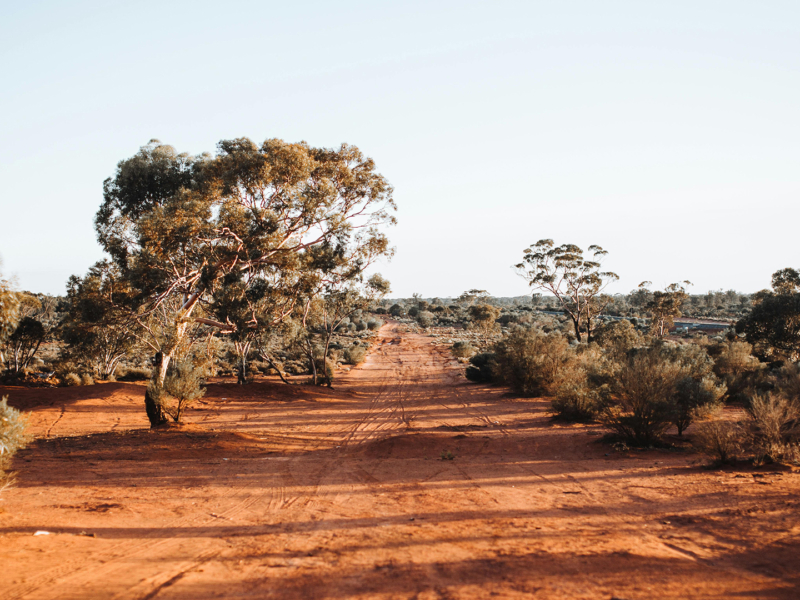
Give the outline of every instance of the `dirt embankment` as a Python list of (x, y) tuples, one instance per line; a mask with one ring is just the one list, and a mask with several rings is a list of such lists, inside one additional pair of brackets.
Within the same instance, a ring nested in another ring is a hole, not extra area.
[(547, 401), (512, 397), (502, 389), (468, 384), (446, 350), (391, 323), (381, 330), (377, 346), (364, 365), (338, 380), (333, 390), (261, 382), (242, 387), (223, 383), (209, 384), (207, 396), (189, 414), (185, 429), (149, 432), (142, 405), (143, 387), (127, 383), (63, 389), (0, 389), (16, 405), (30, 410), (36, 441), (17, 456), (18, 485), (0, 500), (0, 562), (4, 567), (0, 599), (35, 598), (492, 598), (797, 598), (800, 581), (800, 474), (792, 470), (705, 471), (697, 455), (663, 451), (617, 453), (597, 441), (601, 432), (596, 426), (554, 426), (546, 416)]

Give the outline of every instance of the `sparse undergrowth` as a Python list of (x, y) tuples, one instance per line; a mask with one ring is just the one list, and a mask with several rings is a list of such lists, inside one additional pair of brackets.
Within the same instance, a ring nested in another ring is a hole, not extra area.
[(13, 482), (13, 474), (6, 471), (16, 451), (23, 447), (28, 439), (26, 432), (26, 418), (17, 410), (7, 405), (7, 397), (4, 396), (0, 402), (0, 491), (10, 486)]

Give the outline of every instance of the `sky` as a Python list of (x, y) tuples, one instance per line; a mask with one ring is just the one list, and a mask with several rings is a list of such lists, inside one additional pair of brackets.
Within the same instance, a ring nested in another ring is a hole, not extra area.
[(498, 296), (526, 295), (529, 286), (513, 269), (528, 246), (544, 238), (585, 247), (596, 243), (608, 251), (603, 266), (621, 277), (608, 291), (625, 294), (647, 279), (656, 289), (681, 280), (693, 281), (692, 294), (720, 289), (752, 292), (769, 286), (771, 272), (799, 264), (798, 243), (800, 184), (800, 1), (564, 1), (286, 2), (38, 2), (0, 3), (0, 254), (3, 276), (14, 276), (19, 289), (62, 295), (69, 275), (82, 273), (104, 256), (94, 237), (93, 218), (102, 200), (102, 181), (113, 175), (116, 165), (154, 137), (184, 153), (215, 152), (218, 141), (233, 138), (304, 140), (314, 146), (357, 145), (395, 188), (398, 224), (387, 232), (397, 254), (376, 268), (392, 282), (392, 296), (453, 297), (472, 287)]

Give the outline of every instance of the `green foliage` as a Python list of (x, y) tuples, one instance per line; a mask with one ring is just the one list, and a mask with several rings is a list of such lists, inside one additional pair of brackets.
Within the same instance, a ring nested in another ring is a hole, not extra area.
[(534, 396), (551, 394), (554, 390), (564, 366), (574, 359), (574, 353), (565, 337), (555, 332), (545, 333), (535, 328), (515, 327), (495, 345), (496, 361), (495, 373), (498, 381), (507, 385), (518, 393)]
[(459, 358), (468, 358), (475, 354), (476, 350), (469, 342), (462, 341), (458, 341), (453, 344), (451, 348), (453, 355)]
[[(18, 293), (13, 290), (11, 282), (0, 277), (0, 349), (15, 329), (19, 320), (19, 310), (20, 298)], [(4, 362), (2, 354), (0, 354), (0, 362)]]
[(592, 321), (604, 308), (610, 300), (608, 297), (600, 298), (603, 289), (612, 281), (620, 279), (614, 272), (600, 272), (600, 260), (608, 253), (599, 246), (593, 245), (588, 248), (593, 260), (586, 259), (581, 248), (572, 244), (555, 246), (552, 239), (543, 239), (525, 250), (523, 261), (516, 265), (517, 272), (528, 281), (531, 288), (549, 292), (556, 298), (559, 304), (572, 321), (576, 338), (582, 341), (582, 326), (586, 325), (591, 339)]
[(647, 446), (658, 442), (669, 427), (675, 424), (680, 434), (695, 419), (708, 413), (717, 407), (726, 387), (718, 381), (712, 371), (713, 363), (703, 349), (695, 345), (678, 346), (666, 344), (657, 345), (639, 350), (625, 360), (613, 383), (610, 395), (600, 415), (601, 422), (632, 445)]
[(435, 315), (431, 312), (426, 310), (423, 310), (418, 313), (417, 318), (418, 323), (422, 327), (429, 327), (433, 325), (435, 319)]
[(756, 355), (765, 360), (776, 360), (789, 359), (793, 361), (800, 359), (800, 287), (797, 283), (800, 279), (800, 273), (793, 269), (783, 269), (773, 274), (772, 281), (773, 291), (763, 290), (754, 295), (752, 311), (736, 323), (736, 331), (744, 334), (748, 342), (752, 344)]
[[(206, 391), (201, 385), (200, 371), (189, 361), (177, 361), (172, 364), (163, 385), (163, 392), (172, 398), (173, 402), (164, 406), (164, 410), (172, 417), (175, 422), (180, 422), (183, 412), (196, 400), (204, 396)], [(162, 403), (164, 400), (163, 395), (161, 395)]]
[(580, 346), (571, 359), (563, 363), (556, 377), (554, 386), (555, 390), (551, 406), (557, 419), (575, 422), (585, 422), (595, 419), (600, 409), (609, 396), (610, 383), (618, 370), (618, 364), (609, 360), (596, 345)]
[(695, 433), (695, 444), (705, 454), (713, 458), (717, 466), (734, 461), (745, 447), (747, 435), (745, 428), (738, 422), (719, 420), (715, 420), (699, 424)]
[[(651, 298), (644, 307), (651, 314), (651, 334), (663, 338), (668, 334), (670, 329), (674, 324), (674, 319), (681, 316), (681, 307), (688, 297), (684, 286), (692, 285), (688, 280), (683, 282), (670, 284), (664, 291), (656, 291), (652, 293)], [(643, 282), (640, 287), (646, 286), (650, 282)]]
[(470, 363), (465, 372), (465, 376), (471, 381), (479, 383), (490, 382), (494, 381), (494, 370), (496, 366), (495, 361), (496, 355), (493, 353), (482, 353), (474, 355), (470, 359)]
[(359, 365), (366, 359), (367, 351), (367, 347), (362, 345), (354, 345), (344, 351), (344, 358), (346, 363), (352, 365)]
[(26, 433), (27, 419), (17, 410), (7, 405), (7, 398), (5, 395), (0, 401), (0, 490), (7, 485), (9, 481), (9, 477), (5, 472), (9, 465), (16, 451), (23, 447), (28, 440), (28, 436)]
[(62, 380), (65, 385), (69, 387), (78, 386), (82, 384), (81, 377), (75, 373), (69, 372), (63, 376)]
[(788, 398), (782, 395), (769, 393), (753, 397), (749, 410), (751, 421), (753, 450), (757, 462), (767, 461), (800, 463), (800, 402), (794, 398)]
[(622, 360), (630, 350), (641, 346), (645, 343), (643, 337), (628, 319), (610, 321), (599, 326), (594, 330), (593, 337), (593, 341), (603, 348), (614, 360)]
[(84, 278), (71, 276), (67, 285), (67, 299), (63, 304), (66, 312), (61, 329), (61, 338), (67, 345), (65, 356), (104, 379), (114, 375), (121, 360), (133, 349), (136, 340), (129, 312), (124, 308), (131, 304), (131, 291), (126, 285), (122, 274), (117, 266), (107, 261), (102, 261), (95, 264)]
[[(343, 145), (336, 149), (310, 147), (307, 143), (290, 144), (273, 138), (259, 145), (246, 138), (220, 141), (217, 156), (188, 156), (154, 140), (134, 156), (119, 163), (113, 177), (104, 182), (104, 199), (95, 219), (98, 239), (124, 277), (135, 302), (129, 307), (143, 337), (148, 337), (157, 358), (152, 383), (145, 396), (145, 406), (152, 426), (166, 422), (166, 415), (157, 401), (169, 365), (194, 338), (193, 327), (200, 324), (228, 331), (238, 337), (241, 380), (250, 344), (259, 337), (251, 330), (275, 326), (291, 317), (306, 299), (325, 292), (326, 282), (359, 281), (363, 270), (375, 260), (392, 252), (380, 226), (394, 223), (393, 190), (372, 161), (353, 146)], [(226, 318), (214, 320), (198, 315), (205, 306)], [(153, 336), (153, 319), (160, 320), (160, 332)], [(369, 285), (383, 287), (378, 280)]]
[(665, 360), (658, 348), (649, 348), (637, 353), (625, 361), (615, 382), (612, 399), (604, 406), (600, 418), (604, 425), (613, 431), (631, 445), (648, 446), (659, 441), (661, 437), (672, 424), (675, 413), (673, 398), (676, 384), (683, 376), (683, 371), (677, 362)]
[(474, 325), (485, 332), (487, 332), (495, 327), (495, 322), (500, 315), (500, 309), (494, 306), (486, 304), (478, 304), (469, 307), (469, 315)]

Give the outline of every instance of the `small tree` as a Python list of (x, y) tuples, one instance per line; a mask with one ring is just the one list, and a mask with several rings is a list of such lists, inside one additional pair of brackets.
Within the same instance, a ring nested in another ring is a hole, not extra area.
[(200, 373), (190, 361), (174, 361), (164, 382), (163, 391), (156, 389), (150, 393), (162, 394), (166, 393), (175, 400), (172, 404), (161, 401), (165, 410), (177, 424), (180, 420), (186, 408), (196, 400), (204, 396), (206, 391), (201, 385)]
[(765, 360), (775, 360), (788, 359), (794, 361), (800, 360), (800, 272), (794, 269), (788, 268), (774, 273), (772, 277), (772, 290), (763, 290), (754, 294), (752, 311), (736, 323), (736, 330), (746, 336), (747, 341), (753, 345), (755, 354)]
[[(656, 291), (652, 293), (652, 297), (645, 307), (651, 316), (651, 333), (660, 338), (666, 337), (674, 323), (674, 319), (681, 316), (681, 308), (688, 296), (684, 286), (692, 285), (688, 280), (683, 282), (670, 284), (664, 291)], [(643, 282), (639, 287), (647, 287), (651, 282)]]
[(525, 250), (523, 261), (515, 266), (518, 272), (527, 281), (532, 289), (550, 292), (557, 300), (564, 311), (572, 321), (577, 340), (582, 341), (582, 329), (585, 324), (588, 330), (588, 340), (591, 341), (592, 319), (603, 310), (600, 294), (610, 282), (620, 279), (614, 272), (600, 272), (600, 260), (608, 253), (599, 246), (593, 245), (587, 249), (592, 255), (592, 260), (585, 259), (582, 249), (572, 243), (555, 246), (552, 239), (543, 239)]
[(116, 266), (108, 261), (102, 261), (95, 264), (84, 278), (71, 276), (67, 285), (67, 298), (61, 308), (66, 312), (61, 331), (61, 338), (67, 345), (67, 355), (79, 362), (86, 362), (90, 369), (105, 380), (113, 376), (122, 358), (132, 350), (137, 343), (129, 313), (124, 307), (128, 302), (131, 292)]

